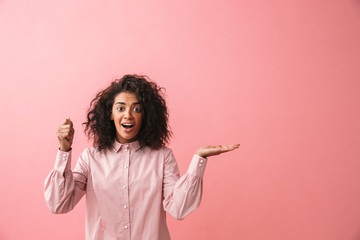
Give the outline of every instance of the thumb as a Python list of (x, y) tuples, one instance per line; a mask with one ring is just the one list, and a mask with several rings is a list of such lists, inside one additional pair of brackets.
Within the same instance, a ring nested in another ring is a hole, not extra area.
[(70, 124), (71, 122), (70, 117), (67, 118), (61, 123), (62, 125), (66, 124)]

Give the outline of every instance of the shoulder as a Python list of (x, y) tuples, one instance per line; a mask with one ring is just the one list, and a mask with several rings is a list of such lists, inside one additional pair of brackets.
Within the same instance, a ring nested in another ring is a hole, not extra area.
[(81, 156), (83, 158), (89, 160), (96, 158), (98, 158), (102, 156), (104, 153), (105, 155), (108, 150), (103, 151), (99, 151), (96, 147), (88, 147), (90, 148), (85, 148), (82, 153)]
[(98, 153), (98, 150), (94, 147), (88, 147), (90, 148), (85, 148), (82, 153), (84, 156), (84, 154), (89, 155), (93, 155)]
[(147, 146), (145, 146), (142, 150), (146, 151), (147, 152), (154, 152), (166, 154), (167, 153), (172, 153), (172, 149), (166, 146), (161, 147), (157, 149), (154, 149)]
[(140, 149), (139, 150), (140, 153), (149, 156), (156, 156), (164, 158), (168, 158), (168, 157), (173, 155), (173, 152), (171, 148), (165, 146), (158, 149), (153, 149), (149, 147), (146, 146)]
[(173, 154), (173, 152), (171, 148), (165, 147), (163, 147), (161, 148), (163, 153), (164, 153), (165, 156), (169, 156)]

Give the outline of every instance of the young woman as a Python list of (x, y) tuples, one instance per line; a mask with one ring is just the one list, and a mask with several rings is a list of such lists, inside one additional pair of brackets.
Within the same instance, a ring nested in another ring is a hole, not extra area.
[(187, 172), (180, 178), (177, 164), (171, 149), (166, 147), (171, 134), (168, 124), (168, 113), (165, 100), (162, 96), (161, 88), (143, 76), (131, 75), (125, 75), (123, 78), (116, 80), (106, 89), (98, 93), (91, 103), (87, 116), (87, 120), (84, 124), (87, 135), (94, 140), (93, 147), (85, 149), (77, 161), (75, 168), (71, 171), (71, 148), (74, 135), (73, 124), (69, 118), (64, 120), (57, 130), (57, 135), (60, 145), (57, 155), (54, 168), (45, 181), (45, 199), (50, 210), (54, 213), (66, 213), (73, 209), (82, 197), (86, 193), (86, 240), (93, 240), (114, 239), (139, 240), (156, 239), (163, 240), (171, 239), (166, 223), (166, 212), (178, 220), (182, 219), (198, 207), (201, 201), (202, 189), (202, 179), (207, 162), (207, 157), (220, 154), (238, 148), (239, 144), (227, 146), (207, 146), (199, 148), (194, 155)]

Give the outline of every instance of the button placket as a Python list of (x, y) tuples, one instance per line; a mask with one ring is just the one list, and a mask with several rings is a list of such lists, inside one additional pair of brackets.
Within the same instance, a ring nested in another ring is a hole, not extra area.
[[(129, 201), (129, 187), (128, 189), (129, 183), (129, 177), (130, 171), (129, 167), (130, 161), (130, 152), (129, 145), (125, 145), (125, 153), (126, 157), (124, 163), (124, 186), (123, 184), (122, 189), (124, 196), (123, 208), (124, 214), (124, 229), (127, 230), (130, 228), (130, 220)], [(130, 231), (127, 231), (123, 233), (127, 234), (126, 235), (130, 236)]]

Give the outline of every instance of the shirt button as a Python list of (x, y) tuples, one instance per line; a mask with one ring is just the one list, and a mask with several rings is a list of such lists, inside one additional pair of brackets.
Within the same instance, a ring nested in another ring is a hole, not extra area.
[(201, 164), (197, 165), (200, 167), (203, 165)]
[(123, 167), (126, 169), (129, 167), (126, 165)]
[(124, 184), (123, 188), (126, 189), (126, 186)]
[(126, 207), (128, 206), (124, 205), (124, 209), (128, 208)]
[(126, 229), (129, 227), (126, 225), (123, 227)]
[(204, 161), (205, 160), (200, 160), (200, 163), (203, 163)]

